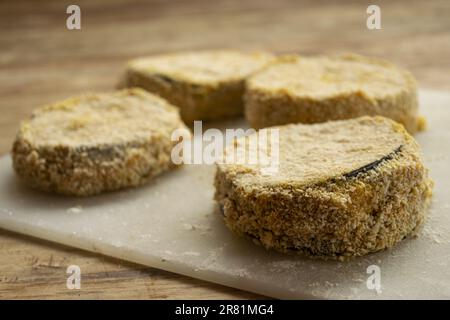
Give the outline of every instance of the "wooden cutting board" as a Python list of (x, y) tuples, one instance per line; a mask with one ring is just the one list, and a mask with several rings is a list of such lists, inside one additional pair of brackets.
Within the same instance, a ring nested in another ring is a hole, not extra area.
[[(369, 298), (450, 298), (450, 174), (449, 163), (450, 147), (450, 93), (431, 91), (420, 91), (421, 112), (428, 118), (429, 130), (416, 136), (422, 146), (426, 162), (436, 183), (429, 221), (417, 238), (405, 240), (393, 249), (347, 262), (321, 261), (271, 252), (232, 235), (223, 224), (212, 199), (214, 189), (212, 185), (214, 166), (188, 165), (181, 169), (163, 175), (147, 186), (88, 198), (76, 198), (50, 195), (31, 190), (19, 182), (12, 171), (10, 157), (0, 158), (0, 227), (67, 245), (174, 272), (278, 298)], [(366, 269), (372, 265), (379, 266), (381, 273), (381, 293), (367, 287), (368, 274)], [(240, 126), (243, 122), (235, 122), (226, 126)]]

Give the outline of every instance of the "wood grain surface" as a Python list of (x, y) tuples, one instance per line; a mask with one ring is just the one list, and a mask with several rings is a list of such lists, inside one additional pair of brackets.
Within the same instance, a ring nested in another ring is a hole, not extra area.
[[(350, 52), (383, 57), (409, 69), (414, 73), (421, 87), (450, 90), (450, 1), (376, 1), (381, 8), (382, 30), (370, 30), (366, 28), (366, 7), (373, 2), (359, 1), (244, 1), (177, 0), (165, 1), (84, 0), (80, 1), (0, 1), (0, 154), (8, 152), (20, 119), (27, 117), (33, 108), (81, 92), (99, 90), (109, 90), (116, 85), (128, 59), (142, 55), (180, 50), (214, 48), (266, 49), (281, 53), (296, 52), (304, 54)], [(95, 298), (130, 299), (201, 298), (263, 298), (253, 294), (85, 252), (0, 230), (0, 299), (30, 298), (34, 299)], [(77, 3), (81, 8), (81, 30), (68, 31), (65, 24), (67, 5)], [(66, 267), (73, 264), (79, 265), (82, 272), (81, 290), (67, 290), (66, 285)]]

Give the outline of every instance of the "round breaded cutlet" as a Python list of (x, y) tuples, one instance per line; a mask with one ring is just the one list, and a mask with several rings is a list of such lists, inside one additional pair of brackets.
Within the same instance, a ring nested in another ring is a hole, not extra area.
[(272, 175), (262, 174), (259, 165), (218, 164), (215, 180), (216, 191), (215, 198), (221, 207), (225, 223), (234, 233), (248, 237), (267, 248), (285, 252), (294, 252), (314, 257), (341, 259), (364, 255), (391, 247), (409, 235), (413, 234), (426, 220), (428, 206), (432, 192), (432, 183), (422, 162), (419, 146), (400, 124), (384, 117), (363, 117), (355, 119), (336, 121), (310, 125), (294, 124), (270, 128), (279, 130), (279, 161), (278, 172)]
[(13, 145), (12, 153), (13, 165), (16, 172), (28, 185), (41, 190), (69, 195), (83, 196), (140, 185), (146, 182), (156, 175), (175, 166), (171, 160), (171, 150), (176, 141), (171, 141), (171, 133), (178, 128), (188, 130), (180, 118), (178, 110), (164, 100), (141, 89), (128, 89), (110, 93), (86, 94), (36, 109), (28, 120), (22, 122)]
[(244, 83), (246, 78), (274, 61), (274, 56), (268, 53), (260, 52), (243, 52), (228, 50), (216, 50), (214, 51), (182, 52), (138, 58), (129, 62), (124, 82), (124, 86), (140, 87), (163, 97), (173, 104), (179, 107), (182, 119), (190, 126), (194, 120), (214, 120), (236, 116), (243, 114), (243, 105)]
[(378, 115), (390, 118), (404, 125), (410, 133), (414, 133), (421, 128), (418, 110), (416, 83), (411, 73), (382, 60), (354, 55), (345, 55), (330, 57), (309, 57), (295, 56), (280, 63), (271, 66), (249, 78), (247, 82), (247, 89), (245, 97), (245, 115), (250, 125), (255, 128), (260, 128), (293, 123), (318, 123), (333, 120), (349, 119), (366, 115), (373, 116)]

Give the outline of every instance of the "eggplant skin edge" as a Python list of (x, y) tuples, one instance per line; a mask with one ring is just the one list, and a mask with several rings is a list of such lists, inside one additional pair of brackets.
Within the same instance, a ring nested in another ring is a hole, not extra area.
[(352, 178), (357, 176), (361, 173), (365, 173), (378, 167), (382, 162), (392, 160), (396, 155), (402, 151), (403, 145), (400, 145), (399, 147), (394, 150), (394, 151), (383, 157), (375, 161), (361, 167), (345, 174), (344, 175), (345, 178)]

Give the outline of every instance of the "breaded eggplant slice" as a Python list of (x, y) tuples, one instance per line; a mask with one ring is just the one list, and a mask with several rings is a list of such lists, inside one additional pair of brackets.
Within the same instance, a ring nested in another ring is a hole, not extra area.
[(179, 107), (182, 119), (190, 126), (194, 120), (214, 120), (237, 116), (243, 114), (244, 81), (249, 76), (273, 62), (275, 58), (272, 54), (261, 52), (243, 52), (227, 50), (184, 52), (138, 58), (129, 62), (124, 82), (124, 86), (140, 87), (163, 97), (173, 104)]
[(221, 208), (226, 225), (236, 234), (246, 236), (267, 248), (285, 252), (294, 252), (314, 257), (341, 259), (364, 255), (391, 247), (409, 235), (413, 234), (426, 220), (428, 206), (432, 192), (432, 182), (428, 177), (428, 171), (423, 165), (418, 144), (399, 123), (383, 117), (365, 117), (310, 125), (294, 124), (271, 128), (280, 130), (279, 159), (278, 173), (271, 175), (262, 175), (258, 165), (219, 164), (215, 179), (216, 192), (215, 197)]
[(134, 88), (110, 93), (88, 94), (75, 97), (35, 110), (30, 119), (22, 123), (16, 137), (12, 151), (13, 166), (17, 174), (30, 186), (45, 191), (69, 195), (86, 196), (108, 191), (141, 185), (160, 173), (174, 167), (170, 157), (172, 147), (176, 142), (171, 141), (171, 135), (174, 130), (180, 128), (187, 130), (179, 115), (178, 109), (164, 100), (141, 89)]
[(291, 57), (283, 62), (271, 66), (249, 78), (247, 82), (247, 89), (245, 97), (245, 114), (250, 125), (255, 128), (260, 128), (293, 123), (318, 123), (333, 120), (349, 119), (367, 115), (372, 116), (378, 115), (390, 118), (404, 125), (407, 130), (413, 134), (424, 127), (423, 123), (424, 119), (418, 116), (418, 108), (416, 82), (411, 73), (398, 67), (386, 61), (354, 55), (345, 55), (332, 57)]

